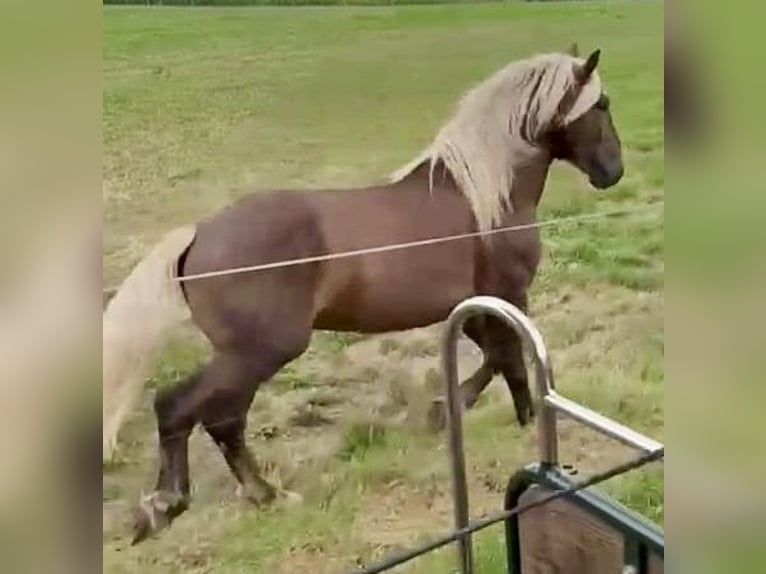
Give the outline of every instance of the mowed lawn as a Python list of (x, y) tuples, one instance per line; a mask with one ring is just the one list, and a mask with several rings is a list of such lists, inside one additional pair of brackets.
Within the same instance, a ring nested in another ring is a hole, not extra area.
[[(626, 175), (616, 188), (596, 193), (572, 167), (555, 166), (539, 212), (545, 218), (648, 204), (664, 198), (663, 3), (607, 1), (356, 8), (104, 8), (104, 282), (116, 285), (162, 232), (220, 209), (243, 191), (262, 188), (335, 187), (380, 181), (426, 145), (464, 90), (510, 60), (579, 43), (582, 52), (602, 48), (601, 73), (624, 146)], [(328, 425), (340, 434), (339, 448), (313, 455), (310, 472), (294, 469), (294, 483), (307, 500), (298, 509), (255, 511), (233, 500), (233, 485), (215, 451), (205, 442), (192, 473), (197, 489), (192, 507), (161, 539), (127, 549), (127, 528), (119, 520), (104, 530), (104, 563), (106, 572), (340, 572), (449, 525), (449, 477), (442, 437), (414, 430), (384, 410)], [(545, 257), (531, 296), (531, 313), (550, 345), (559, 388), (567, 395), (661, 440), (663, 436), (663, 294), (664, 284), (663, 211), (659, 209), (630, 217), (544, 229)], [(374, 388), (382, 380), (392, 403), (404, 403), (389, 371), (424, 360), (439, 368), (434, 345), (394, 336), (374, 340), (321, 336), (307, 355), (276, 381), (273, 388), (308, 393), (332, 384), (335, 370), (343, 366), (350, 399), (336, 410), (357, 408), (355, 388)], [(501, 381), (495, 381), (486, 400), (467, 417), (466, 430), (473, 498), (482, 509), (500, 509), (503, 484), (515, 467), (535, 459), (534, 430), (518, 430)], [(127, 454), (122, 462), (105, 472), (105, 506), (126, 508), (152, 486), (156, 457), (151, 415), (142, 408), (126, 428)], [(632, 454), (570, 425), (562, 425), (563, 457), (587, 471), (602, 469)], [(603, 487), (659, 523), (663, 518), (662, 469), (633, 474)], [(197, 346), (180, 347), (167, 354), (153, 383), (173, 380), (202, 360)], [(482, 572), (502, 572), (502, 532), (494, 529), (478, 539)], [(285, 464), (301, 441), (298, 431), (284, 433), (257, 452), (274, 465)], [(258, 428), (284, 395), (264, 389), (256, 400), (250, 426)], [(444, 571), (453, 555), (450, 550), (415, 563), (416, 572)], [(424, 385), (418, 373), (407, 384)]]

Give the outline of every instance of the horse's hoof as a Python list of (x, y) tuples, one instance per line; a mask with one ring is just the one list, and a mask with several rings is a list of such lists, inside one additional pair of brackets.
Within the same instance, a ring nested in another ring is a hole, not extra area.
[(179, 495), (159, 491), (142, 497), (134, 519), (132, 545), (136, 545), (150, 536), (159, 532), (169, 527), (174, 517), (181, 513), (186, 507)]
[(432, 432), (440, 432), (446, 428), (447, 415), (446, 404), (443, 399), (434, 399), (427, 414), (427, 428)]
[(143, 508), (136, 510), (136, 514), (133, 527), (133, 536), (131, 545), (134, 546), (145, 540), (154, 532), (153, 519)]

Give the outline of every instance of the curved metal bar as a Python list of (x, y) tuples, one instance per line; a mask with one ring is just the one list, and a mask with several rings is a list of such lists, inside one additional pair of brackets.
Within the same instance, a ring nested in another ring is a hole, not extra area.
[[(553, 379), (547, 351), (542, 336), (527, 316), (516, 307), (501, 299), (488, 296), (476, 296), (468, 299), (457, 305), (449, 315), (442, 343), (442, 357), (446, 391), (447, 418), (452, 465), (455, 526), (459, 530), (469, 524), (469, 510), (462, 425), (462, 403), (459, 389), (457, 355), (457, 342), (461, 334), (464, 323), (471, 317), (478, 315), (493, 315), (513, 327), (527, 347), (533, 350), (535, 362), (535, 375), (540, 399), (553, 390)], [(554, 408), (547, 407), (541, 399), (541, 411), (538, 416), (540, 446), (543, 463), (555, 464), (557, 460), (557, 440)], [(461, 574), (471, 574), (473, 570), (471, 538), (467, 536), (459, 540)]]
[(615, 421), (564, 397), (558, 393), (552, 392), (543, 398), (546, 407), (562, 413), (579, 422), (607, 436), (646, 453), (652, 452), (662, 448), (664, 444), (645, 436)]

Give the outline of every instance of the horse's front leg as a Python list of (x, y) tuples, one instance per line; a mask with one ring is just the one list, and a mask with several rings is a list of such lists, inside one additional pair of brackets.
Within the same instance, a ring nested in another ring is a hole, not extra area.
[[(480, 316), (468, 320), (464, 328), (464, 333), (482, 349), (484, 357), (482, 364), (473, 375), (460, 384), (461, 399), (465, 408), (471, 408), (496, 374), (502, 374), (511, 394), (518, 421), (521, 426), (526, 426), (535, 415), (534, 405), (529, 386), (527, 371), (523, 356), (523, 349), (521, 341), (514, 329), (497, 318)], [(440, 429), (446, 424), (446, 405), (442, 397), (434, 401), (429, 417), (431, 426)], [(525, 313), (527, 308), (526, 296), (515, 297), (515, 304)]]
[(491, 341), (486, 352), (490, 364), (495, 372), (499, 372), (503, 375), (511, 395), (519, 424), (524, 427), (534, 418), (535, 412), (533, 401), (529, 386), (528, 375), (524, 360), (522, 342), (516, 331), (493, 317), (488, 326), (488, 335)]
[[(513, 327), (494, 317), (487, 317), (484, 326), (484, 342), (483, 349), (488, 360), (494, 371), (502, 374), (512, 397), (519, 425), (524, 427), (534, 418), (535, 412), (534, 404), (529, 386), (528, 375), (523, 355), (523, 347), (521, 339)], [(524, 313), (528, 313), (528, 297), (525, 291), (506, 298)]]

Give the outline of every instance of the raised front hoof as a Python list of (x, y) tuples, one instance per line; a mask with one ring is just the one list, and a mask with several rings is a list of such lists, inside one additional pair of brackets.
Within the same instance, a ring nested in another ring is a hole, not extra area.
[(140, 507), (136, 510), (133, 528), (133, 537), (131, 545), (135, 545), (160, 532), (170, 527), (172, 521), (188, 507), (188, 503), (179, 495), (167, 492), (157, 491), (141, 498)]

